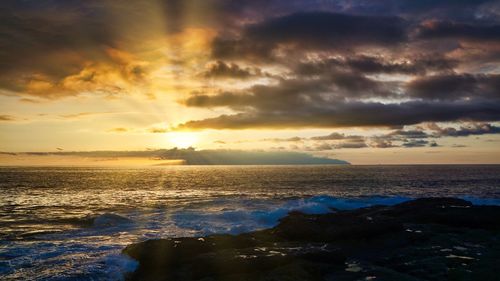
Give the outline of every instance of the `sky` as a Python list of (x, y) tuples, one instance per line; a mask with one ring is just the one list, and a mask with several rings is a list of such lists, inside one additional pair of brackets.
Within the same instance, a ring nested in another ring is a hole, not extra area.
[(337, 1), (321, 0), (156, 0), (134, 1), (87, 0), (2, 0), (0, 4), (0, 152), (36, 152), (163, 149), (174, 148), (292, 151), (346, 160), (354, 164), (445, 163), (500, 163), (500, 1), (444, 0), (341, 0)]

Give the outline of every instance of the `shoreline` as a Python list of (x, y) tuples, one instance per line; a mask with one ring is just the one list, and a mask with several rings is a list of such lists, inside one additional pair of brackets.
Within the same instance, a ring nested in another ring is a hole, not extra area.
[(390, 206), (375, 206), (318, 215), (308, 215), (298, 212), (291, 212), (273, 228), (236, 235), (211, 235), (204, 237), (178, 238), (149, 240), (127, 246), (122, 253), (139, 262), (138, 269), (126, 276), (127, 280), (323, 280), (486, 280), (495, 273), (495, 261), (500, 260), (500, 206), (477, 206), (468, 201), (454, 198), (422, 198)]

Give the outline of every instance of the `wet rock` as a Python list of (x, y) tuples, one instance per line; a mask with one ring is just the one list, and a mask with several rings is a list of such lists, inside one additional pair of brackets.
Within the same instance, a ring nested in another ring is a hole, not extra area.
[(201, 238), (185, 238), (152, 240), (128, 246), (123, 252), (140, 262), (138, 269), (127, 277), (128, 280), (359, 280), (493, 280), (491, 276), (496, 276), (495, 265), (500, 259), (500, 207), (488, 206), (475, 206), (466, 201), (452, 198), (429, 198), (415, 200), (392, 206), (376, 206), (321, 215), (308, 215), (293, 211), (272, 229), (237, 235), (214, 235)]

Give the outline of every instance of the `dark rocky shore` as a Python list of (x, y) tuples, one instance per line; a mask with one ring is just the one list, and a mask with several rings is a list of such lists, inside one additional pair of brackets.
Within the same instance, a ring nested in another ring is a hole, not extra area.
[(214, 235), (201, 238), (184, 238), (151, 240), (129, 246), (122, 252), (139, 261), (139, 268), (128, 276), (127, 280), (225, 280), (229, 281), (246, 280), (454, 280), (500, 280), (500, 207), (490, 206), (474, 206), (468, 201), (450, 198), (426, 198), (407, 202), (393, 206), (377, 206), (349, 211), (342, 211), (321, 215), (307, 215), (296, 212), (291, 213), (274, 228), (235, 236), (227, 235)]

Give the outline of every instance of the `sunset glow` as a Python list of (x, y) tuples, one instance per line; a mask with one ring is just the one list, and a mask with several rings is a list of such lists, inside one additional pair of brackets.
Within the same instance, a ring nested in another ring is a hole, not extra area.
[(0, 0), (0, 280), (65, 281), (225, 281), (430, 280), (491, 280), (500, 259), (500, 38), (500, 0), (25, 0)]
[[(497, 163), (500, 158), (499, 142), (500, 120), (498, 91), (499, 67), (498, 18), (493, 4), (454, 4), (446, 7), (424, 4), (421, 10), (403, 5), (391, 10), (379, 9), (384, 4), (361, 1), (293, 1), (289, 6), (277, 1), (247, 1), (237, 4), (222, 0), (196, 1), (172, 1), (149, 0), (131, 3), (119, 1), (78, 1), (74, 4), (58, 1), (47, 3), (31, 1), (25, 6), (10, 0), (2, 4), (2, 34), (12, 34), (1, 38), (0, 111), (0, 152), (114, 151), (179, 148), (290, 151), (300, 152), (327, 157), (339, 157), (358, 164), (387, 163)], [(467, 16), (458, 17), (455, 9), (466, 11)], [(182, 132), (200, 132), (196, 136)]]
[(180, 148), (187, 148), (192, 147), (196, 145), (198, 141), (198, 136), (194, 133), (186, 133), (180, 132), (178, 133), (168, 133), (167, 136), (168, 139), (175, 147)]

